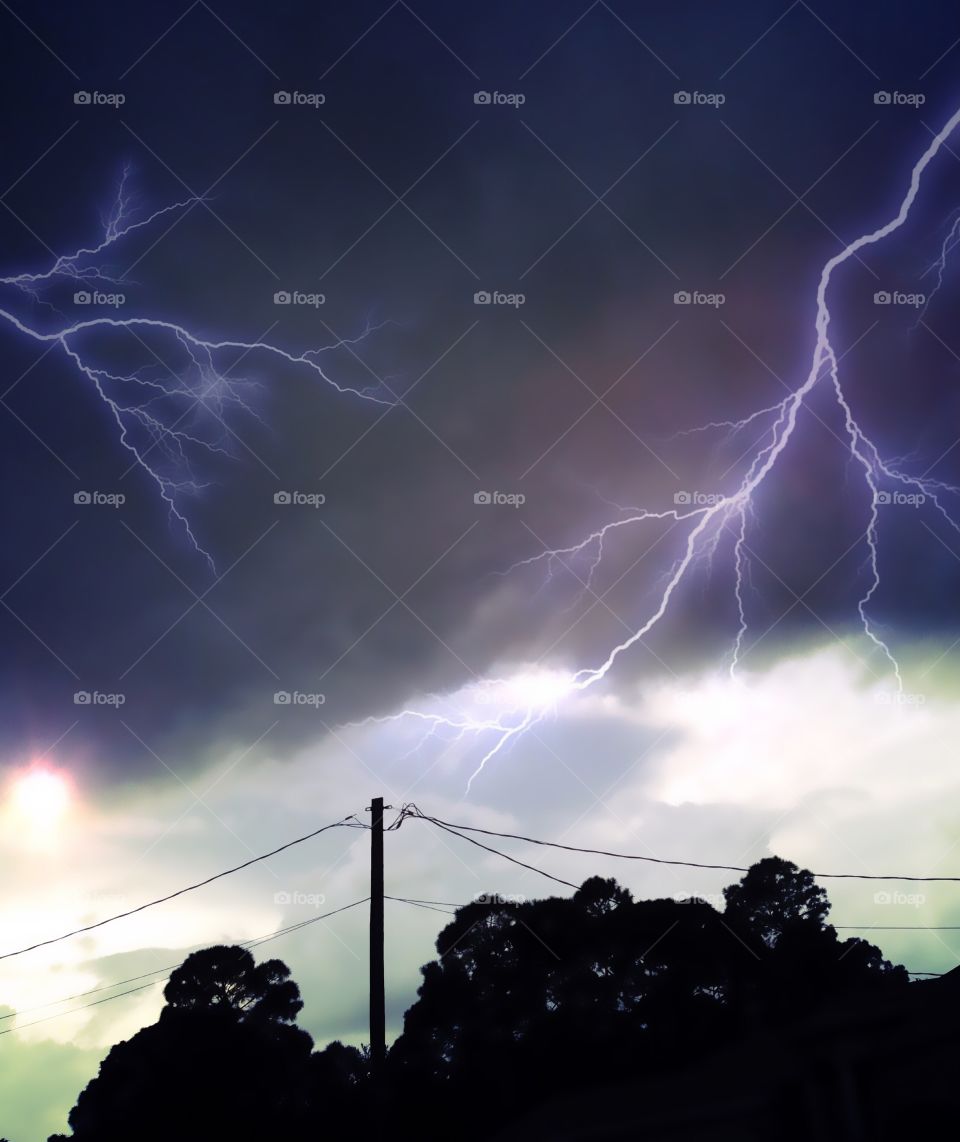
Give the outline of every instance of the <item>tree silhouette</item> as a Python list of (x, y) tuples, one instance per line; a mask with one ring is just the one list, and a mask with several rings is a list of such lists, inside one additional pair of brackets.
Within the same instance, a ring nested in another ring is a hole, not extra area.
[(740, 882), (726, 890), (723, 914), (702, 900), (636, 900), (613, 880), (591, 878), (570, 898), (514, 903), (481, 901), (460, 909), (437, 939), (438, 959), (422, 968), (423, 981), (389, 1061), (396, 1086), (444, 1108), (440, 1120), (468, 1103), (474, 1110), (466, 1133), (481, 1138), (503, 1117), (555, 1091), (632, 1078), (695, 1061), (751, 1027), (778, 1027), (837, 995), (907, 984), (905, 971), (892, 968), (876, 948), (861, 940), (840, 941), (825, 921), (830, 902), (811, 874), (777, 857), (753, 865)]
[(307, 1135), (311, 1101), (310, 1071), (312, 1039), (291, 1023), (303, 1004), (283, 962), (273, 960), (257, 965), (249, 951), (238, 947), (213, 947), (192, 954), (171, 976), (164, 993), (168, 1003), (157, 1022), (113, 1047), (68, 1118), (78, 1142), (119, 1142), (135, 1137), (143, 1142), (207, 1142), (211, 1138), (228, 1137), (234, 1142), (259, 1142), (268, 1137), (296, 1140)]
[[(389, 1056), (395, 1083), (454, 1111), (466, 1100), (476, 1107), (471, 1128), (478, 1131), (552, 1090), (626, 1077), (717, 1042), (729, 1018), (724, 1003), (723, 935), (716, 912), (707, 903), (669, 900), (634, 902), (629, 892), (611, 880), (591, 878), (569, 899), (552, 898), (524, 903), (478, 902), (461, 909), (437, 940), (439, 959), (425, 967), (418, 1001), (407, 1013), (403, 1034)], [(484, 1091), (497, 1093), (493, 1102)]]
[(173, 1010), (213, 1010), (225, 1008), (233, 1012), (239, 1021), (254, 1020), (262, 1022), (292, 1022), (303, 1006), (297, 985), (289, 979), (289, 969), (279, 960), (269, 960), (257, 965), (250, 951), (236, 947), (216, 946), (191, 954), (180, 968), (173, 972), (164, 991), (165, 1000)]
[(769, 857), (753, 865), (740, 882), (724, 889), (727, 918), (743, 931), (757, 938), (768, 948), (774, 948), (784, 933), (795, 930), (801, 925), (822, 931), (831, 906), (824, 890), (817, 886), (812, 874), (779, 857)]
[(613, 879), (590, 878), (570, 897), (525, 901), (482, 898), (458, 910), (437, 939), (438, 958), (422, 968), (423, 981), (379, 1081), (371, 1079), (368, 1053), (338, 1042), (312, 1053), (312, 1039), (293, 1023), (302, 1006), (298, 988), (281, 960), (256, 963), (249, 950), (218, 946), (194, 953), (171, 976), (158, 1022), (113, 1048), (69, 1115), (75, 1142), (203, 1142), (222, 1137), (234, 1142), (305, 1142), (320, 1133), (355, 1134), (355, 1124), (397, 1105), (430, 1107), (389, 1126), (395, 1138), (422, 1141), (487, 1138), (526, 1108), (563, 1091), (645, 1080), (700, 1064), (707, 1067), (733, 1044), (756, 1040), (772, 1045), (815, 1010), (905, 987), (908, 976), (863, 939), (840, 940), (826, 920), (831, 905), (811, 873), (775, 856), (752, 866), (726, 893), (722, 913), (702, 900), (637, 900)]
[(751, 954), (732, 958), (730, 978), (731, 999), (740, 1028), (779, 1025), (843, 995), (906, 985), (909, 978), (903, 968), (894, 968), (873, 945), (857, 938), (840, 941), (834, 928), (825, 922), (831, 906), (825, 891), (816, 884), (812, 874), (781, 858), (769, 857), (752, 866), (740, 882), (725, 889), (724, 923)]

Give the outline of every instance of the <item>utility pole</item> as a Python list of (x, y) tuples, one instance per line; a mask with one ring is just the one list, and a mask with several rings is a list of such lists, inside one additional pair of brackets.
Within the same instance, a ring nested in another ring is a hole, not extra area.
[(370, 895), (369, 986), (369, 1010), (371, 1069), (375, 1079), (381, 1075), (386, 1054), (385, 1033), (384, 938), (383, 821), (384, 803), (382, 798), (373, 798), (371, 804), (371, 870)]

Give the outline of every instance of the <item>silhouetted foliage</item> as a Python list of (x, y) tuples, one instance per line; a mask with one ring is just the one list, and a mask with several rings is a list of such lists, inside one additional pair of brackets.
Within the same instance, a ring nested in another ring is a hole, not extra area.
[(739, 882), (724, 889), (727, 918), (744, 932), (756, 937), (768, 948), (774, 948), (784, 935), (797, 931), (822, 931), (830, 906), (825, 890), (816, 885), (813, 875), (780, 858), (769, 857), (753, 865)]
[(257, 965), (251, 953), (242, 948), (218, 946), (193, 953), (171, 976), (163, 994), (170, 1008), (180, 1010), (214, 1010), (225, 1007), (234, 1012), (240, 1021), (277, 1022), (292, 1022), (303, 1006), (297, 985), (289, 979), (289, 970), (280, 960), (269, 960)]
[(863, 939), (840, 940), (826, 921), (830, 902), (811, 874), (779, 858), (767, 858), (726, 891), (723, 913), (701, 900), (636, 900), (612, 879), (590, 878), (570, 897), (522, 902), (485, 898), (459, 909), (437, 940), (438, 958), (422, 969), (423, 981), (379, 1084), (372, 1083), (368, 1053), (335, 1041), (318, 1053), (294, 1021), (302, 1006), (298, 989), (280, 960), (257, 963), (248, 950), (219, 946), (192, 954), (171, 976), (159, 1021), (113, 1048), (69, 1116), (76, 1142), (254, 1140), (293, 1142), (331, 1132), (366, 1138), (379, 1110), (399, 1106), (429, 1108), (390, 1119), (390, 1134), (399, 1139), (487, 1139), (506, 1120), (558, 1092), (665, 1075), (689, 1067), (753, 1035), (779, 1035), (812, 1012), (837, 1002), (905, 989), (908, 976)]
[(857, 937), (842, 941), (825, 921), (831, 907), (825, 891), (816, 885), (812, 874), (773, 856), (754, 864), (740, 882), (723, 890), (727, 906), (722, 917), (731, 935), (744, 944), (745, 955), (731, 959), (731, 996), (741, 1027), (777, 1025), (842, 995), (907, 984), (907, 973), (886, 961), (876, 947)]
[[(571, 898), (514, 903), (476, 903), (460, 910), (438, 938), (439, 959), (423, 967), (423, 982), (390, 1058), (395, 1083), (454, 1108), (465, 1101), (473, 1107), (480, 1136), (485, 1106), (498, 1118), (554, 1090), (620, 1080), (692, 1061), (753, 1026), (776, 1026), (835, 994), (907, 983), (906, 973), (887, 964), (877, 949), (859, 939), (841, 943), (825, 922), (830, 903), (811, 875), (786, 861), (773, 858), (759, 863), (726, 892), (727, 909), (721, 914), (702, 900), (636, 900), (614, 881), (591, 877)], [(484, 1099), (484, 1091), (496, 1091), (495, 1105)]]
[(256, 965), (250, 952), (238, 947), (214, 947), (192, 954), (171, 976), (164, 993), (168, 1001), (158, 1021), (113, 1048), (71, 1112), (70, 1124), (79, 1142), (120, 1142), (135, 1137), (143, 1142), (229, 1137), (234, 1142), (279, 1137), (285, 1139), (306, 1138), (309, 1132), (311, 1036), (290, 1024), (303, 1004), (286, 966), (277, 959)]

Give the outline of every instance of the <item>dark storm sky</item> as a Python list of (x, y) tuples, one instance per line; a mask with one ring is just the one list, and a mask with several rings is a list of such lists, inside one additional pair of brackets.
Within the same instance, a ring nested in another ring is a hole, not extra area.
[[(768, 406), (805, 375), (813, 340), (814, 290), (822, 264), (848, 241), (894, 214), (913, 162), (960, 102), (960, 14), (943, 4), (856, 4), (549, 2), (274, 3), (49, 5), (0, 9), (5, 141), (1, 159), (0, 274), (46, 268), (51, 254), (94, 242), (125, 163), (142, 213), (211, 188), (209, 202), (132, 238), (109, 261), (130, 274), (122, 316), (162, 316), (211, 339), (268, 340), (297, 353), (387, 322), (355, 346), (324, 358), (330, 377), (361, 388), (381, 378), (406, 401), (388, 412), (257, 352), (246, 356), (239, 373), (262, 383), (257, 418), (234, 417), (234, 458), (194, 456), (202, 494), (183, 507), (218, 570), (212, 575), (123, 447), (109, 412), (71, 362), (0, 325), (4, 394), (0, 427), (5, 484), (1, 614), (3, 759), (18, 763), (62, 737), (57, 756), (89, 777), (151, 779), (159, 768), (151, 750), (189, 769), (222, 744), (252, 742), (273, 722), (271, 748), (317, 736), (320, 726), (389, 711), (416, 690), (453, 688), (498, 660), (535, 658), (570, 627), (573, 579), (492, 574), (551, 545), (569, 543), (612, 514), (606, 501), (667, 507), (679, 489), (729, 489), (736, 452), (707, 437), (668, 438), (679, 429)], [(841, 351), (879, 322), (843, 363), (864, 422), (892, 455), (913, 455), (919, 472), (947, 451), (959, 432), (952, 281), (915, 331), (915, 311), (876, 309), (876, 289), (917, 289), (960, 200), (960, 159), (941, 158), (909, 229), (844, 272), (834, 295), (836, 340)], [(757, 549), (781, 579), (758, 569), (754, 618), (761, 633), (862, 533), (866, 503), (831, 433), (836, 413), (815, 403), (827, 426), (811, 419), (763, 501)], [(876, 613), (890, 631), (927, 633), (956, 626), (957, 561), (913, 515), (889, 518)], [(650, 645), (673, 665), (719, 656), (736, 619), (722, 560)], [(639, 623), (677, 549), (671, 540), (629, 570), (658, 532), (616, 541), (604, 583), (617, 614)], [(836, 630), (850, 622), (862, 571), (862, 549), (841, 559), (806, 600)], [(623, 631), (603, 608), (594, 608), (553, 651), (568, 662), (594, 662)], [(145, 347), (122, 335), (89, 341), (90, 358), (106, 369), (150, 364)], [(804, 607), (795, 607), (763, 649), (823, 628)], [(0, 305), (47, 329), (64, 319), (6, 289)], [(323, 713), (275, 708), (279, 689), (325, 693)], [(124, 693), (123, 710), (75, 707), (75, 690)], [(474, 506), (478, 488), (524, 493), (524, 508)], [(324, 508), (274, 506), (278, 489), (324, 492)], [(320, 309), (274, 306), (280, 289), (324, 292)], [(122, 509), (75, 506), (79, 489), (125, 493)], [(724, 292), (722, 309), (675, 306), (675, 291)], [(523, 292), (522, 308), (475, 306), (475, 290)], [(75, 105), (76, 90), (124, 93), (123, 107)], [(324, 93), (323, 107), (276, 105), (276, 90)], [(875, 105), (877, 90), (924, 94), (922, 107)], [(676, 91), (722, 93), (723, 107), (675, 104)], [(523, 106), (475, 104), (477, 90), (523, 94)], [(941, 479), (956, 478), (960, 448), (934, 469)], [(639, 650), (624, 670), (646, 672), (654, 661)]]

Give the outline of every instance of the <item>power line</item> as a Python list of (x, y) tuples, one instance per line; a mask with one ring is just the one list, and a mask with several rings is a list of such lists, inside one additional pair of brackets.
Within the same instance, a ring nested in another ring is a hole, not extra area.
[(159, 979), (111, 996), (107, 996), (66, 1012), (61, 1012), (35, 1020), (21, 1026), (6, 1028), (0, 1032), (0, 1036), (25, 1029), (67, 1015), (116, 999), (150, 988), (156, 984), (166, 982), (166, 979)]
[[(478, 903), (491, 903), (488, 901), (472, 901), (467, 904), (459, 904), (452, 902), (440, 902), (387, 896), (386, 899), (421, 907), (431, 907), (437, 911), (457, 910)], [(960, 930), (960, 927), (912, 926), (881, 926), (859, 925), (831, 925), (837, 930), (865, 929), (890, 930), (897, 928), (908, 930), (925, 930), (929, 931), (950, 930)], [(908, 969), (907, 974), (914, 977), (933, 978), (941, 978), (948, 973), (936, 972), (912, 971)]]
[[(0, 1021), (13, 1019), (27, 1013), (55, 1006), (107, 990), (111, 990), (161, 973), (175, 970), (181, 964), (174, 964), (123, 980), (108, 984), (58, 1000), (22, 1009), (0, 1017)], [(365, 897), (347, 905), (297, 923), (267, 935), (240, 942), (235, 946), (250, 949), (365, 903), (370, 897)], [(113, 995), (107, 996), (64, 1012), (59, 1012), (25, 1024), (0, 1030), (0, 1036), (71, 1014), (102, 1003), (144, 990), (157, 984), (167, 982), (168, 976)], [(196, 947), (212, 946), (207, 943)]]
[[(405, 808), (406, 817), (426, 820), (456, 835), (461, 835), (457, 830), (519, 841), (566, 851), (666, 865), (745, 873), (750, 871), (749, 867), (676, 860), (569, 845), (506, 832), (502, 832), (466, 825), (450, 823), (424, 813), (414, 804)], [(939, 882), (960, 883), (960, 876), (915, 876), (900, 874), (877, 874), (827, 873), (813, 872), (813, 876), (819, 879), (893, 880), (930, 883)], [(578, 887), (533, 867), (525, 866), (570, 887)], [(519, 864), (524, 864), (494, 849), (487, 849)], [(466, 840), (473, 840), (468, 837), (461, 837)]]
[[(564, 844), (522, 835), (451, 823), (422, 812), (415, 804), (404, 807), (387, 831), (395, 831), (409, 817), (429, 821), (439, 828), (527, 870), (532, 871), (566, 887), (577, 889), (577, 885), (483, 843), (464, 833), (475, 833), (523, 842), (565, 851), (673, 866), (746, 873), (749, 867), (660, 858)], [(10, 952), (0, 954), (0, 960), (20, 955), (82, 934), (176, 898), (276, 855), (336, 827), (370, 828), (351, 815), (242, 863), (164, 896), (96, 922)], [(812, 873), (818, 879), (897, 880), (916, 882), (960, 882), (960, 877), (914, 876), (898, 874), (882, 875), (843, 873)], [(453, 906), (443, 902), (414, 901), (421, 905)], [(946, 926), (938, 928), (931, 927), (924, 930), (960, 930)], [(902, 926), (889, 926), (890, 931)]]
[(331, 829), (339, 827), (366, 827), (361, 824), (349, 825), (352, 815), (284, 844), (267, 853), (261, 855), (164, 896), (99, 921), (11, 952), (0, 954), (0, 960), (20, 955), (96, 929), (120, 919), (125, 918), (193, 891), (229, 875), (247, 868), (317, 836)]
[[(31, 1012), (56, 1006), (118, 987), (168, 971), (179, 965), (169, 965), (127, 979), (99, 986), (70, 996), (25, 1008), (22, 1008), (0, 1016), (0, 1022), (10, 1020)], [(150, 983), (143, 986), (151, 986)]]
[(431, 905), (444, 908), (457, 909), (467, 906), (461, 902), (448, 902), (417, 898), (387, 897), (390, 899), (399, 900), (408, 903), (423, 905)]
[(368, 896), (318, 916), (309, 918), (265, 936), (246, 941), (239, 945), (250, 949), (260, 946), (275, 939), (301, 929), (367, 902), (370, 898)]
[(914, 925), (831, 925), (838, 930), (860, 930), (879, 931), (896, 930), (919, 931), (960, 931), (960, 926), (936, 926)]
[[(566, 851), (667, 865), (736, 872), (749, 872), (748, 867), (667, 859), (563, 844), (522, 835), (451, 823), (422, 812), (415, 804), (403, 806), (394, 822), (385, 831), (396, 831), (409, 816), (428, 821), (440, 829), (521, 867), (575, 890), (578, 886), (466, 835), (472, 832)], [(164, 896), (91, 924), (0, 956), (0, 961), (53, 944), (135, 914), (200, 888), (276, 855), (334, 828), (370, 828), (351, 815), (288, 842), (268, 852)], [(922, 882), (960, 882), (960, 877), (928, 877), (839, 873), (813, 873), (817, 878), (879, 880), (898, 880)], [(298, 923), (265, 936), (243, 942), (240, 946), (252, 948), (366, 902), (367, 897), (343, 907)], [(839, 930), (895, 930), (960, 931), (960, 926), (892, 925), (833, 925)], [(171, 966), (125, 980), (91, 989), (73, 996), (25, 1010), (33, 1010), (56, 1005), (132, 983), (175, 967)], [(401, 897), (387, 897), (395, 901), (438, 911), (454, 910), (465, 906), (455, 903)], [(153, 982), (82, 1006), (90, 1006), (153, 986)], [(910, 973), (916, 975), (936, 975), (940, 973)], [(14, 1017), (0, 1015), (0, 1021)]]
[[(54, 1001), (25, 1008), (0, 1016), (0, 1022), (18, 1017), (20, 1015), (69, 1002), (144, 979), (157, 974), (171, 971), (180, 966), (180, 963), (169, 965), (122, 980), (100, 986)], [(370, 898), (366, 897), (316, 917), (313, 917), (281, 929), (273, 933), (236, 942), (236, 946), (250, 949), (357, 906), (365, 902)], [(201, 948), (212, 946), (208, 940), (192, 947), (187, 955)]]
[(385, 898), (392, 901), (408, 904), (416, 907), (449, 915), (454, 914), (454, 909), (461, 906), (445, 907), (429, 902), (386, 895)]
[[(930, 925), (919, 925), (833, 924), (828, 925), (838, 931), (845, 930), (880, 931), (900, 930), (907, 931), (960, 931), (960, 925), (952, 926)], [(486, 900), (475, 900), (464, 902), (456, 902), (429, 900), (414, 898), (403, 898), (391, 896), (385, 897), (388, 899), (426, 907), (433, 906), (439, 910), (457, 910), (480, 903), (486, 903), (495, 905), (505, 903), (496, 897), (496, 894), (491, 894), (492, 899)]]
[[(480, 842), (473, 838), (458, 832), (456, 827), (432, 817), (426, 816), (418, 811), (409, 815), (429, 821), (444, 831), (511, 862), (565, 886), (577, 890), (579, 886), (545, 871), (536, 866), (531, 865)], [(486, 833), (488, 830), (474, 830)]]
[[(865, 931), (889, 931), (893, 930), (914, 931), (960, 931), (960, 926), (919, 925), (833, 924), (828, 925), (838, 931), (846, 930)], [(405, 903), (427, 907), (432, 906), (438, 910), (456, 910), (480, 903), (497, 905), (505, 902), (496, 898), (496, 894), (491, 894), (492, 899), (460, 902), (439, 901), (389, 896), (385, 898)]]

